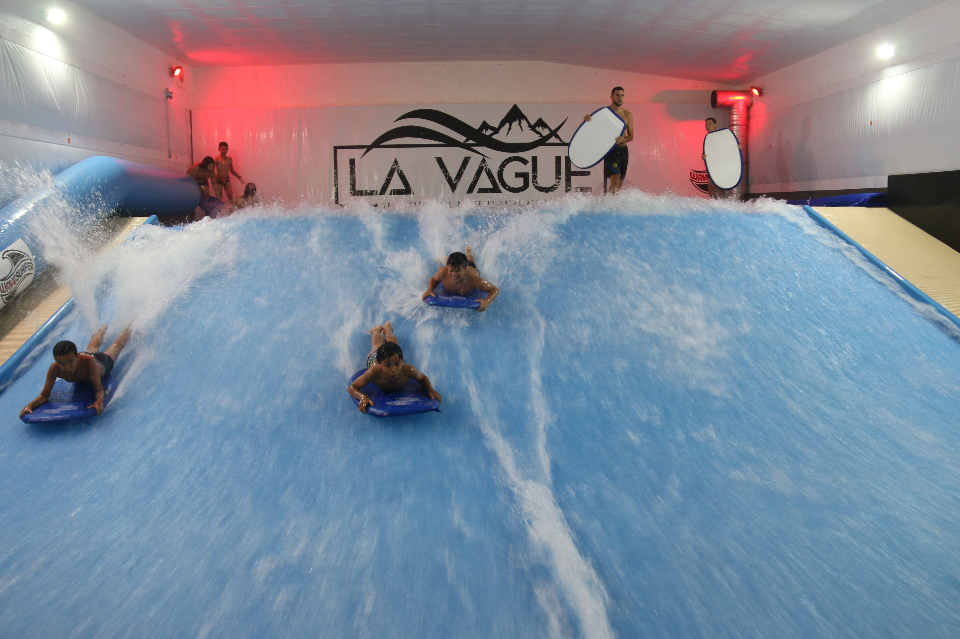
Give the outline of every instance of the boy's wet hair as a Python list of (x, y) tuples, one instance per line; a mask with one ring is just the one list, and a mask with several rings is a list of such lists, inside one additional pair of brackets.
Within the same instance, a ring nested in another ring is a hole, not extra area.
[(204, 167), (210, 164), (215, 164), (215, 160), (210, 156), (207, 156), (202, 159), (199, 166)]
[(615, 86), (611, 91), (611, 95), (617, 91), (624, 91), (624, 88), (621, 86)]
[(221, 141), (218, 145), (218, 149), (222, 146), (227, 146), (229, 149), (229, 145), (224, 141)]
[(257, 188), (255, 183), (250, 182), (245, 185), (244, 192), (244, 197), (247, 198), (251, 197), (257, 193)]
[(379, 346), (376, 352), (376, 361), (379, 362), (385, 361), (394, 355), (398, 355), (400, 360), (403, 361), (403, 355), (402, 350), (398, 344), (393, 342), (385, 342)]
[(715, 124), (717, 124), (717, 120), (716, 119), (712, 117), (709, 117), (705, 119), (705, 123), (708, 122), (712, 121)]
[(77, 354), (77, 347), (72, 341), (64, 340), (55, 344), (53, 348), (53, 355), (55, 358), (71, 354)]
[(449, 255), (446, 262), (446, 265), (451, 267), (458, 268), (467, 266), (469, 261), (467, 257), (464, 253), (460, 252), (454, 252)]

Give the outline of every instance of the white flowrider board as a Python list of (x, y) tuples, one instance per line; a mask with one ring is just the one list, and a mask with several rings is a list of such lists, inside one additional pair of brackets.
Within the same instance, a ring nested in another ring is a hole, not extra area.
[(583, 122), (574, 134), (568, 146), (568, 155), (572, 164), (581, 169), (590, 168), (599, 163), (615, 145), (615, 139), (622, 134), (626, 126), (625, 122), (608, 107), (604, 107), (591, 114), (591, 120)]
[(736, 187), (742, 179), (743, 163), (738, 141), (734, 133), (729, 128), (724, 128), (709, 133), (704, 137), (703, 150), (707, 170), (710, 178), (719, 189), (728, 190)]

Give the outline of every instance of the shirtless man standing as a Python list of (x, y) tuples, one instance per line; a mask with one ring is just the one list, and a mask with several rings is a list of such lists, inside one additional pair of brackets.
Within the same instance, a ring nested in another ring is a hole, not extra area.
[[(626, 173), (629, 158), (626, 144), (634, 138), (634, 127), (632, 113), (623, 108), (624, 90), (621, 86), (616, 86), (611, 92), (611, 103), (608, 108), (615, 112), (626, 124), (626, 134), (616, 137), (616, 145), (604, 158), (604, 191), (615, 195), (622, 186)], [(584, 121), (590, 121), (592, 117), (588, 114), (584, 117)], [(607, 179), (611, 180), (607, 188)]]

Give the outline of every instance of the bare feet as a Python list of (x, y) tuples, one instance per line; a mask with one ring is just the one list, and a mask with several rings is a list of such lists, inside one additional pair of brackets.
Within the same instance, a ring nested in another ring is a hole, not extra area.
[[(116, 361), (120, 353), (126, 345), (130, 338), (131, 334), (131, 329), (129, 324), (120, 334), (106, 351), (106, 354)], [(101, 330), (107, 329), (105, 325)]]
[(383, 333), (386, 341), (390, 342), (397, 343), (397, 341), (394, 335), (392, 327), (392, 323), (388, 321), (384, 323), (383, 328)]
[(86, 350), (89, 352), (99, 351), (106, 331), (108, 327), (107, 325), (102, 325), (91, 337)]
[(469, 246), (465, 246), (464, 252), (467, 257), (467, 259), (473, 262), (475, 262), (475, 260), (473, 252), (471, 247)]
[(384, 335), (383, 337), (384, 327), (379, 325), (370, 329), (372, 349), (377, 349), (384, 341)]

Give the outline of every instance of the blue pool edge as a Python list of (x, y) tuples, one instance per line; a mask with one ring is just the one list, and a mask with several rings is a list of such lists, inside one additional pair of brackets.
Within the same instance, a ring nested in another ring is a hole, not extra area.
[(831, 231), (855, 248), (872, 263), (890, 276), (912, 297), (918, 301), (928, 304), (939, 312), (956, 327), (960, 330), (960, 319), (939, 303), (900, 275), (847, 234), (808, 205), (803, 205), (803, 209), (812, 219), (823, 227)]

